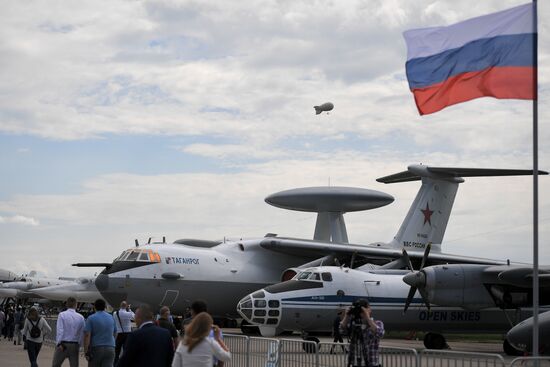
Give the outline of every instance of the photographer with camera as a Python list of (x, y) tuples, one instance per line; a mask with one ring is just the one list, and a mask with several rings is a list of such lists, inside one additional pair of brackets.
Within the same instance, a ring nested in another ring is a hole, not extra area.
[(348, 336), (350, 347), (348, 357), (347, 367), (380, 367), (379, 352), (379, 343), (385, 332), (383, 322), (379, 320), (374, 320), (369, 302), (365, 299), (357, 299), (347, 311), (344, 318), (340, 324), (340, 329), (343, 334)]

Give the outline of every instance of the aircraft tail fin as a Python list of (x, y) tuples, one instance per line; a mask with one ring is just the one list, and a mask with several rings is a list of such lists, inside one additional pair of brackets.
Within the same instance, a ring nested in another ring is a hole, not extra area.
[[(467, 168), (433, 167), (418, 165), (410, 165), (407, 170), (402, 172), (377, 179), (378, 182), (387, 183), (397, 183), (421, 180), (422, 184), (399, 230), (391, 243), (397, 248), (404, 248), (422, 251), (428, 243), (432, 243), (432, 251), (441, 251), (441, 245), (458, 188), (458, 185), (464, 181), (463, 177), (504, 176), (533, 175), (533, 170), (501, 169)], [(548, 175), (546, 171), (539, 171), (539, 175)]]
[(315, 112), (316, 110), (316, 115), (320, 114), (322, 111), (320, 106), (314, 106)]

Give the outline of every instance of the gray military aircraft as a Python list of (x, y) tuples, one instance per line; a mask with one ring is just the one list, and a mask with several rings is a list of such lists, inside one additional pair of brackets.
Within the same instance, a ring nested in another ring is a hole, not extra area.
[[(521, 322), (508, 331), (506, 338), (514, 348), (523, 353), (530, 353), (533, 349), (533, 333), (534, 323), (533, 316)], [(550, 355), (550, 311), (549, 311), (539, 314), (538, 324), (539, 326), (539, 351), (541, 355)]]
[[(390, 196), (377, 192), (363, 192), (359, 189), (341, 188), (315, 188), (303, 189), (308, 199), (286, 201), (296, 193), (287, 191), (267, 197), (266, 201), (297, 210), (318, 212), (314, 240), (287, 238), (269, 235), (261, 239), (214, 241), (180, 240), (173, 243), (150, 243), (126, 250), (111, 263), (74, 264), (78, 266), (105, 266), (96, 280), (96, 287), (110, 304), (118, 304), (124, 299), (134, 305), (145, 303), (157, 307), (163, 305), (170, 306), (174, 313), (183, 313), (192, 301), (199, 298), (206, 300), (212, 314), (222, 317), (233, 317), (238, 315), (235, 308), (239, 300), (248, 293), (279, 281), (289, 279), (304, 268), (337, 263), (355, 267), (368, 263), (378, 264), (387, 269), (398, 269), (407, 266), (402, 254), (402, 248), (411, 249), (409, 257), (418, 262), (423, 256), (422, 251), (429, 242), (433, 244), (430, 264), (446, 263), (495, 264), (505, 263), (501, 261), (441, 253), (441, 244), (458, 186), (464, 180), (459, 176), (531, 175), (531, 170), (507, 170), (444, 168), (413, 165), (407, 171), (378, 180), (386, 183), (422, 180), (422, 185), (411, 207), (394, 239), (388, 243), (377, 242), (367, 245), (348, 244), (342, 213), (372, 207), (378, 207), (393, 200)], [(314, 205), (319, 199), (323, 203)]]

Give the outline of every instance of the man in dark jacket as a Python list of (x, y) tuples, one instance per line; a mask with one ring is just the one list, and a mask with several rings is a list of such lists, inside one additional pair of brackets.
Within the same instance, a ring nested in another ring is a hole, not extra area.
[(144, 305), (139, 307), (135, 314), (135, 322), (139, 329), (128, 335), (123, 349), (123, 353), (117, 366), (122, 367), (167, 367), (171, 366), (174, 353), (174, 349), (171, 336), (167, 330), (154, 325), (153, 320), (153, 313), (150, 307)]
[(178, 337), (179, 336), (176, 328), (173, 323), (170, 319), (170, 311), (169, 307), (165, 306), (163, 306), (160, 310), (160, 317), (158, 320), (158, 326), (165, 329), (169, 331), (173, 340), (174, 348), (176, 348), (177, 347)]

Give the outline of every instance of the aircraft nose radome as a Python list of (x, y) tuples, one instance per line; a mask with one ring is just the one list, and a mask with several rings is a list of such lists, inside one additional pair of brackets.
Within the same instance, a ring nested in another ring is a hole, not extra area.
[(99, 291), (104, 291), (108, 289), (109, 285), (109, 276), (105, 274), (99, 274), (96, 278), (95, 283), (96, 287), (98, 290)]
[(406, 275), (403, 277), (403, 281), (410, 286), (415, 287), (424, 287), (426, 284), (426, 278), (424, 273), (419, 271), (418, 272), (414, 272)]

